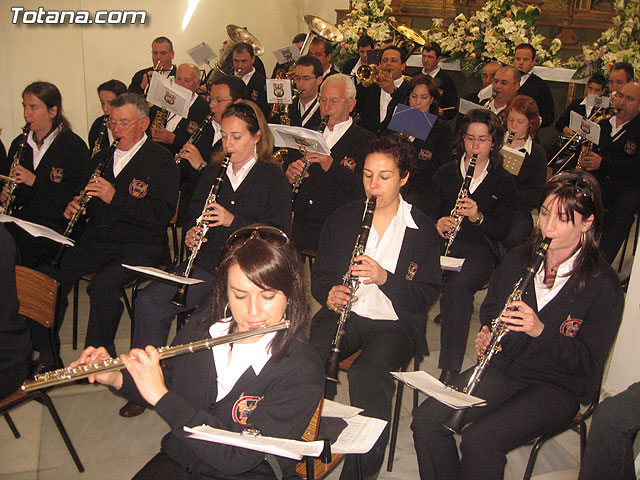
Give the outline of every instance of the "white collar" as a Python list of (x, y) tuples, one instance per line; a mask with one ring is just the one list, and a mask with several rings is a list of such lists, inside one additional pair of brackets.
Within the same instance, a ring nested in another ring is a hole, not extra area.
[[(519, 150), (525, 150), (530, 156), (532, 147), (533, 142), (531, 136), (528, 136), (526, 141), (524, 145), (516, 149)], [(507, 131), (504, 138), (505, 144), (506, 147), (506, 139), (507, 141), (509, 135), (509, 131), (507, 129)], [(512, 148), (514, 147), (510, 147), (508, 148)]]
[(395, 86), (396, 87), (400, 87), (404, 81), (404, 77), (402, 74), (399, 78), (394, 80), (393, 82)]
[(128, 150), (124, 151), (117, 148), (114, 153), (113, 164), (113, 171), (114, 177), (117, 177), (120, 173), (128, 164), (147, 139), (146, 133), (143, 133), (142, 138)]
[[(491, 160), (488, 160), (485, 165), (483, 171), (476, 177), (474, 171), (474, 176), (471, 181), (469, 188), (469, 193), (474, 193), (477, 188), (482, 182), (488, 174), (488, 168)], [(461, 158), (459, 166), (463, 178), (463, 182), (466, 175), (467, 171), (465, 167), (464, 161), (466, 157), (466, 153)]]
[(413, 218), (411, 213), (412, 205), (405, 201), (400, 193), (400, 202), (396, 216), (393, 221), (399, 224), (403, 224), (408, 228), (415, 229), (419, 229)]
[(234, 191), (240, 186), (252, 168), (257, 162), (256, 158), (253, 155), (235, 174), (233, 170), (233, 166), (230, 162), (226, 172)]
[(329, 68), (326, 69), (323, 73), (322, 75), (324, 79), (325, 77), (326, 79), (327, 74), (331, 71), (331, 66), (330, 64)]
[(521, 76), (520, 82), (520, 86), (521, 86), (529, 79), (532, 74), (532, 72), (528, 72), (530, 73), (523, 73)]
[(441, 68), (439, 65), (431, 72), (427, 74), (424, 68), (422, 70), (422, 74), (430, 76), (431, 78), (435, 78), (436, 75), (440, 72)]
[(241, 77), (241, 78), (246, 85), (248, 84), (251, 78), (255, 72), (255, 66), (254, 68), (253, 68), (246, 74)]

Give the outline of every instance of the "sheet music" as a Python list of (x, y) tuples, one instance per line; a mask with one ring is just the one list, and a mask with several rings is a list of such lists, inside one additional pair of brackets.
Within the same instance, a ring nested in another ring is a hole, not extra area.
[(153, 72), (147, 95), (148, 102), (159, 107), (163, 107), (168, 111), (177, 115), (183, 118), (187, 118), (192, 96), (191, 91), (173, 82), (173, 77), (166, 78), (157, 72)]
[(341, 433), (335, 443), (331, 444), (331, 452), (334, 454), (361, 454), (369, 452), (385, 428), (387, 421), (375, 418), (358, 415), (348, 418), (344, 418), (348, 425)]
[(140, 273), (146, 276), (150, 276), (156, 278), (178, 284), (192, 285), (205, 282), (203, 280), (174, 274), (154, 267), (138, 266), (133, 266), (125, 264), (121, 264), (125, 268)]
[(445, 256), (440, 256), (441, 270), (454, 271), (458, 272), (461, 271), (465, 258), (460, 258)]
[(516, 177), (518, 175), (522, 166), (525, 157), (525, 153), (511, 147), (505, 145), (501, 150), (503, 157), (503, 168)]
[(426, 372), (422, 371), (417, 371), (413, 372), (390, 372), (392, 376), (400, 380), (412, 388), (416, 389), (429, 396), (431, 396), (442, 403), (456, 409), (478, 406), (483, 406), (487, 404), (483, 399), (457, 391), (445, 385)]
[(475, 103), (463, 98), (459, 98), (459, 108), (458, 110), (460, 114), (466, 114), (471, 111), (475, 109), (487, 109), (488, 111), (488, 108)]
[(301, 127), (270, 124), (268, 125), (274, 137), (275, 146), (300, 150), (302, 147), (308, 152), (313, 152), (328, 155), (332, 153), (323, 136), (320, 132)]
[(321, 416), (324, 417), (340, 418), (345, 419), (353, 417), (357, 415), (364, 410), (360, 408), (342, 404), (331, 400), (325, 399), (323, 402), (322, 407)]
[(191, 428), (186, 426), (183, 427), (185, 431), (191, 433), (190, 438), (240, 447), (284, 457), (296, 460), (301, 460), (303, 456), (319, 457), (324, 447), (324, 441), (316, 441), (310, 442), (271, 437), (250, 435), (214, 428), (206, 425)]
[(32, 236), (37, 237), (43, 237), (68, 246), (74, 246), (74, 241), (71, 239), (62, 235), (48, 227), (20, 219), (7, 215), (2, 214), (0, 217), (0, 223), (12, 222), (19, 226)]
[(569, 128), (588, 140), (597, 145), (599, 144), (600, 134), (600, 125), (586, 119), (579, 114), (571, 110), (570, 115), (570, 123)]
[(213, 50), (207, 43), (201, 41), (201, 43), (193, 47), (187, 51), (188, 54), (197, 65), (200, 65), (204, 63), (209, 64), (209, 61), (217, 57), (216, 53)]

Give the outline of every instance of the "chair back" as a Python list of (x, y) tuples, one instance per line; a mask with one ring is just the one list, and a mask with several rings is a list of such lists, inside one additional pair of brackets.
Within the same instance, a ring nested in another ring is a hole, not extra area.
[(56, 313), (58, 292), (58, 282), (42, 273), (20, 265), (15, 267), (16, 273), (16, 280), (17, 294), (20, 305), (19, 309), (19, 313), (43, 325), (44, 327), (49, 328), (53, 325)]
[(317, 438), (319, 428), (319, 424), (323, 401), (322, 397), (305, 431), (301, 437), (301, 441), (315, 441)]

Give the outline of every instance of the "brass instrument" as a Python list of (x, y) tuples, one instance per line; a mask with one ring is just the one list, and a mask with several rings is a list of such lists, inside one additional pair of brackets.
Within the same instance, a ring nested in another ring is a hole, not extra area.
[(321, 38), (331, 43), (340, 43), (344, 40), (344, 36), (335, 25), (319, 17), (312, 15), (305, 15), (304, 20), (308, 27), (309, 31), (300, 50), (300, 56), (304, 55), (307, 48), (316, 36)]
[(356, 263), (354, 259), (358, 256), (364, 254), (366, 245), (373, 219), (376, 203), (376, 197), (372, 196), (367, 199), (361, 228), (356, 240), (348, 269), (343, 278), (343, 285), (349, 287), (349, 299), (346, 305), (341, 308), (341, 314), (337, 324), (337, 331), (332, 343), (331, 351), (326, 363), (325, 372), (325, 379), (338, 383), (338, 372), (339, 358), (342, 339), (344, 335), (346, 322), (350, 314), (352, 308), (354, 296), (360, 284), (360, 279), (351, 273), (351, 269)]
[[(289, 113), (291, 104), (287, 103), (274, 103), (271, 110), (270, 114), (270, 118), (276, 118), (279, 114), (280, 125), (290, 125), (290, 118)], [(283, 69), (277, 69), (273, 78), (275, 79), (282, 80), (288, 79), (291, 80), (294, 75), (294, 72), (288, 72)], [(292, 88), (294, 92), (292, 99), (292, 105), (296, 100), (297, 92)]]
[(487, 108), (489, 108), (489, 106), (494, 99), (495, 99), (497, 95), (498, 94), (494, 92), (482, 105), (482, 107)]
[[(540, 243), (534, 255), (532, 262), (527, 268), (526, 273), (517, 281), (502, 310), (498, 316), (492, 320), (489, 344), (484, 353), (480, 356), (471, 376), (463, 390), (464, 393), (471, 395), (475, 391), (485, 372), (495, 354), (499, 351), (502, 338), (509, 332), (508, 324), (500, 318), (511, 308), (509, 306), (512, 302), (521, 300), (523, 294), (529, 286), (531, 282), (541, 265), (551, 242), (551, 238), (546, 237)], [(460, 409), (455, 411), (443, 422), (443, 426), (454, 433), (460, 433), (466, 414), (467, 409)]]
[[(210, 124), (214, 117), (214, 113), (209, 113), (206, 117), (201, 123), (196, 130), (190, 137), (184, 145), (191, 144), (195, 144), (199, 140), (202, 135), (202, 133), (207, 124)], [(180, 164), (183, 159), (184, 158), (180, 156), (180, 152), (177, 152), (174, 157), (176, 164)]]
[[(164, 69), (161, 65), (161, 60), (159, 60), (153, 68), (153, 72), (156, 72), (163, 73)], [(147, 76), (147, 84), (144, 89), (143, 96), (146, 98), (150, 84), (150, 80)], [(148, 75), (148, 72), (144, 75)]]
[[(300, 150), (303, 156), (302, 160), (304, 163), (302, 172), (296, 176), (294, 182), (292, 186), (292, 203), (294, 203), (298, 193), (301, 184), (310, 167), (311, 163), (308, 159), (306, 155), (306, 150), (303, 146)], [(321, 122), (317, 130), (320, 133), (324, 133), (327, 125), (328, 120), (328, 116), (321, 117)]]
[[(96, 375), (120, 370), (125, 368), (120, 358), (110, 358), (102, 361), (88, 364), (83, 364), (76, 367), (68, 367), (36, 375), (34, 379), (25, 381), (21, 388), (24, 392), (28, 392), (66, 383), (85, 378), (91, 375)], [(160, 361), (188, 353), (194, 353), (220, 345), (235, 342), (249, 338), (287, 329), (291, 326), (289, 321), (284, 321), (275, 325), (242, 332), (237, 332), (219, 337), (206, 339), (185, 344), (161, 347), (158, 350)]]
[(151, 126), (151, 131), (157, 130), (165, 127), (166, 119), (168, 112), (164, 107), (159, 107), (156, 111)]
[(363, 87), (368, 87), (383, 80), (382, 72), (385, 72), (380, 66), (376, 65), (369, 65), (365, 64), (360, 66), (357, 70), (356, 74), (356, 78), (359, 80)]
[[(22, 129), (22, 134), (18, 148), (13, 158), (10, 168), (9, 175), (11, 175), (15, 169), (19, 166), (22, 159), (24, 149), (30, 130), (28, 122)], [(7, 181), (8, 195), (5, 201), (0, 206), (0, 214), (11, 215), (11, 205), (14, 198), (13, 194), (17, 186), (17, 182), (12, 177), (11, 181)]]
[[(70, 237), (74, 227), (85, 211), (88, 203), (92, 198), (87, 191), (87, 187), (85, 186), (80, 193), (78, 201), (79, 208), (71, 217), (63, 234), (66, 237)], [(109, 148), (111, 153), (106, 154), (104, 159), (99, 162), (89, 180), (88, 185), (93, 180), (103, 175), (107, 168), (113, 162), (115, 151), (119, 143), (120, 139), (115, 139)], [(61, 259), (66, 247), (66, 244), (61, 244), (55, 257), (51, 264), (55, 267), (59, 267)]]
[(246, 29), (232, 24), (226, 25), (226, 31), (228, 38), (226, 46), (212, 70), (207, 75), (207, 87), (210, 88), (210, 83), (225, 75), (232, 75), (237, 76), (237, 71), (233, 69), (231, 52), (236, 44), (241, 43), (248, 43), (253, 47), (255, 56), (260, 56), (264, 53), (264, 49), (260, 41)]
[(107, 125), (109, 121), (109, 115), (104, 115), (98, 135), (95, 141), (92, 149), (91, 158), (93, 158), (101, 149), (101, 144), (103, 140), (107, 130)]
[(457, 212), (459, 201), (463, 198), (468, 197), (470, 184), (473, 178), (478, 155), (474, 154), (470, 159), (468, 168), (463, 182), (461, 186), (455, 203), (450, 213), (450, 217), (453, 217), (456, 222), (456, 225), (453, 230), (445, 235), (447, 240), (444, 256), (448, 256), (452, 245), (458, 232), (459, 232), (464, 216)]
[(393, 34), (393, 45), (403, 49), (407, 52), (407, 56), (411, 55), (412, 53), (418, 46), (422, 47), (427, 44), (427, 40), (417, 31), (411, 28), (388, 19), (386, 22)]
[(507, 137), (506, 144), (507, 146), (511, 146), (511, 145), (515, 138), (515, 134), (511, 132), (509, 132), (508, 139)]
[[(209, 204), (216, 201), (219, 191), (224, 179), (231, 155), (227, 154), (220, 165), (216, 179), (212, 185), (208, 196), (204, 203), (204, 207), (200, 216), (197, 218), (195, 226), (201, 228), (200, 235), (196, 244), (192, 250), (183, 274), (183, 277), (189, 278), (195, 264), (195, 260), (204, 242), (204, 240), (209, 229), (209, 225), (204, 219)], [(188, 284), (181, 284), (177, 290), (174, 296), (171, 300), (172, 304), (182, 307), (185, 306), (187, 292), (188, 288)]]

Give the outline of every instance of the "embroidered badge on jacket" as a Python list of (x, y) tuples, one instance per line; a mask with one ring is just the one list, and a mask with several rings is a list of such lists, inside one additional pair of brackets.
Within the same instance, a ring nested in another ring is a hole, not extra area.
[(409, 264), (408, 271), (406, 277), (407, 280), (412, 281), (418, 269), (418, 265), (412, 262)]
[(356, 164), (355, 160), (349, 157), (345, 156), (339, 164), (347, 168), (352, 171), (355, 171)]
[(53, 182), (57, 183), (61, 183), (63, 178), (63, 168), (52, 167), (50, 174), (50, 180)]
[(424, 161), (430, 161), (432, 157), (432, 152), (429, 150), (425, 149), (421, 149), (418, 155), (419, 160)]
[(199, 126), (195, 121), (189, 121), (187, 128), (187, 132), (191, 135), (192, 135), (198, 130)]
[(631, 155), (635, 154), (636, 150), (636, 143), (632, 141), (627, 141), (624, 147), (624, 151), (627, 155)]
[(560, 327), (560, 332), (565, 336), (573, 338), (577, 335), (583, 322), (581, 319), (571, 318), (571, 315), (568, 315), (567, 319), (564, 321)]
[(142, 198), (146, 196), (148, 187), (148, 184), (142, 181), (143, 180), (138, 180), (134, 178), (129, 186), (129, 191), (130, 195), (136, 198)]
[(235, 402), (232, 409), (232, 418), (234, 422), (244, 425), (247, 425), (248, 419), (252, 412), (257, 408), (258, 404), (264, 397), (253, 396), (249, 395), (245, 396), (243, 392)]

